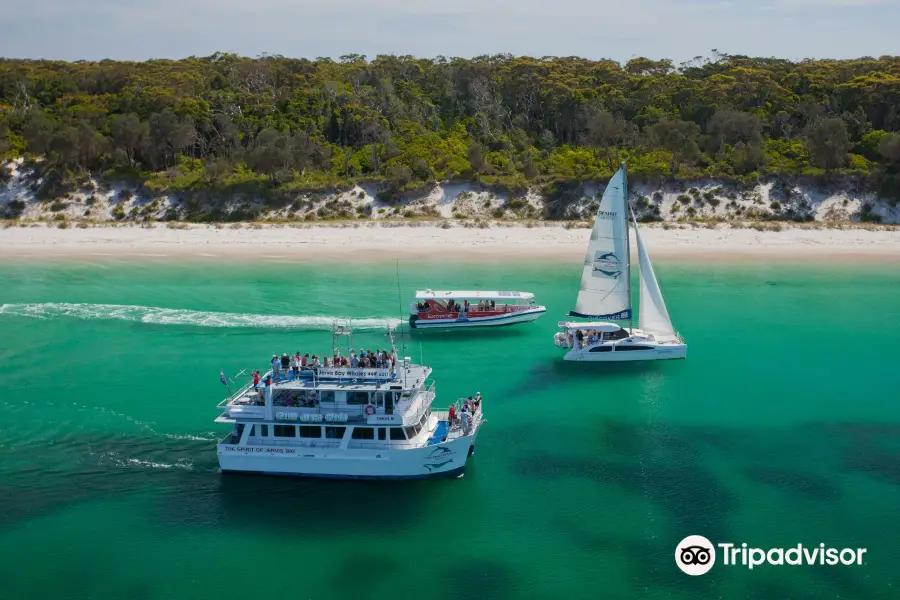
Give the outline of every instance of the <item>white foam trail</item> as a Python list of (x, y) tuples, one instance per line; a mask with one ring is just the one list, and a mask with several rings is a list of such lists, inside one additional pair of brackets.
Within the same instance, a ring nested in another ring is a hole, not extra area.
[[(276, 328), (314, 330), (329, 330), (335, 321), (346, 322), (347, 317), (271, 315), (213, 312), (129, 305), (58, 303), (38, 303), (34, 304), (0, 304), (0, 314), (41, 319), (68, 317), (86, 320), (119, 320), (155, 324), (213, 327)], [(371, 329), (396, 328), (400, 323), (400, 319), (385, 317), (352, 318), (353, 329)]]
[[(131, 458), (127, 460), (128, 466), (137, 466), (141, 467), (165, 469), (179, 468), (187, 470), (192, 470), (194, 466), (190, 463), (178, 463), (174, 464), (157, 462), (153, 461)], [(120, 463), (122, 467), (127, 465)]]

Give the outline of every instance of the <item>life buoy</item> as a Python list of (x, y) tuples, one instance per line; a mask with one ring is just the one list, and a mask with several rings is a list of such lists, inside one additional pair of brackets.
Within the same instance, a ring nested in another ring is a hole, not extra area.
[(376, 410), (375, 406), (370, 404), (365, 407), (365, 414), (368, 416), (374, 415), (376, 411)]

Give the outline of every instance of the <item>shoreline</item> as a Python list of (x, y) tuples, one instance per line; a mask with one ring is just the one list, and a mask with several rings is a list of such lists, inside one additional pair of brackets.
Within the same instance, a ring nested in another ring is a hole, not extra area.
[[(358, 257), (366, 262), (410, 258), (443, 258), (483, 260), (487, 257), (518, 257), (582, 261), (590, 234), (587, 228), (542, 223), (531, 226), (501, 223), (485, 228), (455, 226), (446, 228), (435, 222), (397, 223), (386, 225), (367, 223), (304, 226), (252, 224), (238, 228), (230, 225), (184, 224), (143, 227), (135, 225), (60, 229), (44, 225), (0, 228), (0, 260), (44, 258), (63, 259), (106, 258), (284, 259), (295, 258), (344, 259)], [(782, 259), (794, 260), (900, 258), (900, 228), (851, 227), (838, 229), (816, 228), (781, 224), (779, 230), (745, 228), (689, 226), (642, 226), (640, 232), (653, 259), (727, 260)]]

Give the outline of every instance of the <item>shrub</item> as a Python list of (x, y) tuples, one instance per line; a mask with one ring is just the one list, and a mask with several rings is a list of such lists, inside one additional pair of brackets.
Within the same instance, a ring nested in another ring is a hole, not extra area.
[(770, 207), (773, 211), (779, 211), (781, 210), (781, 206), (780, 202), (776, 201), (772, 201), (774, 202), (771, 202)]
[(692, 201), (691, 197), (685, 194), (682, 194), (677, 197), (678, 202), (682, 204), (687, 205), (691, 203)]
[(54, 201), (49, 208), (53, 212), (58, 212), (63, 210), (68, 207), (68, 203), (60, 201)]

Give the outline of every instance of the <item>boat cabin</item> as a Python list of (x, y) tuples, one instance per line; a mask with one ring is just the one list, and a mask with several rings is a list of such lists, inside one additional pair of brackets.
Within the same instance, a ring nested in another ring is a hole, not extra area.
[(584, 322), (580, 323), (568, 322), (558, 322), (559, 327), (564, 331), (557, 334), (556, 340), (558, 346), (569, 348), (581, 348), (597, 344), (602, 344), (606, 342), (615, 342), (638, 336), (643, 337), (639, 332), (628, 330), (614, 323), (608, 322)]

